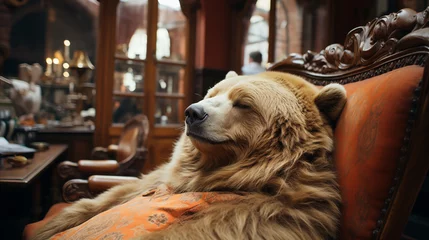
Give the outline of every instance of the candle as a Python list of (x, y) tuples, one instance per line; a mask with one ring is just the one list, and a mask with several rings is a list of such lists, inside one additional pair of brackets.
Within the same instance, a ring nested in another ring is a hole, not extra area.
[(68, 78), (70, 75), (68, 68), (69, 70), (69, 64), (66, 62), (65, 61), (62, 65), (64, 70), (63, 75), (65, 78)]
[(173, 91), (173, 80), (171, 76), (168, 78), (167, 87), (167, 91), (168, 93), (172, 93)]
[(64, 58), (66, 62), (69, 62), (70, 60), (70, 44), (71, 44), (69, 40), (64, 40)]
[(52, 60), (51, 58), (47, 58), (46, 61), (47, 65), (45, 74), (46, 76), (50, 76), (52, 73)]
[(70, 94), (74, 93), (74, 84), (75, 83), (71, 82), (69, 84), (69, 92)]
[(59, 59), (55, 58), (53, 60), (53, 67), (54, 75), (58, 77), (61, 76), (62, 72), (61, 71), (61, 67), (59, 63)]

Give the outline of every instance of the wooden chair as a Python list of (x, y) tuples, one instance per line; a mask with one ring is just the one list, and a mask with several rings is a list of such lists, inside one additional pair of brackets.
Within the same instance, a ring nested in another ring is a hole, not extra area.
[(335, 128), (335, 160), (343, 202), (341, 224), (337, 239), (400, 239), (412, 208), (428, 170), (429, 163), (429, 34), (429, 7), (425, 11), (417, 13), (409, 8), (375, 19), (364, 26), (355, 28), (347, 34), (344, 45), (336, 44), (330, 45), (319, 53), (309, 51), (302, 55), (295, 54), (272, 66), (269, 70), (287, 72), (302, 76), (312, 83), (321, 86), (331, 83), (344, 84), (347, 91), (348, 101)]
[(147, 117), (143, 115), (137, 115), (126, 123), (117, 145), (111, 145), (107, 148), (98, 147), (94, 149), (90, 160), (80, 160), (77, 162), (65, 161), (59, 164), (58, 168), (58, 172), (61, 178), (66, 180), (71, 179), (86, 179), (90, 176), (96, 174), (110, 175), (127, 176), (138, 176), (146, 158), (147, 151), (145, 147), (145, 143), (147, 139), (148, 131), (149, 127)]

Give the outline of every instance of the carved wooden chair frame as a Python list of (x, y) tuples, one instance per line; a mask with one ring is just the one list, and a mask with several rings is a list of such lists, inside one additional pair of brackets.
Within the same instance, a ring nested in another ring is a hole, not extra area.
[[(145, 160), (147, 157), (147, 150), (144, 145), (146, 142), (148, 135), (149, 124), (146, 115), (137, 115), (126, 123), (122, 132), (121, 137), (129, 130), (135, 128), (139, 129), (138, 135), (136, 140), (138, 145), (136, 152), (120, 162), (119, 168), (116, 172), (107, 174), (112, 175), (112, 179), (107, 179), (107, 182), (123, 180), (136, 179), (132, 177), (119, 177), (122, 176), (139, 176)], [(80, 172), (78, 168), (78, 164), (70, 161), (65, 161), (60, 163), (57, 170), (61, 178), (66, 179), (72, 179), (63, 184), (63, 199), (67, 202), (75, 201), (81, 198), (92, 198), (99, 192), (93, 192), (90, 188), (92, 184), (96, 188), (101, 188), (97, 185), (109, 186), (109, 183), (95, 183), (101, 177), (97, 177), (92, 180), (90, 175)], [(95, 148), (92, 154), (94, 156), (94, 160), (101, 159), (108, 159), (108, 150), (103, 148)]]
[[(410, 9), (403, 9), (398, 12), (375, 19), (364, 26), (358, 27), (350, 31), (346, 37), (344, 45), (336, 44), (330, 45), (319, 53), (309, 51), (303, 55), (295, 54), (290, 55), (286, 59), (271, 66), (268, 70), (287, 72), (302, 76), (313, 84), (322, 86), (331, 83), (337, 83), (344, 84), (361, 81), (409, 65), (416, 65), (424, 67), (424, 75), (419, 87), (415, 89), (415, 93), (413, 101), (414, 105), (410, 111), (410, 118), (407, 124), (406, 135), (403, 141), (399, 162), (394, 179), (383, 209), (380, 209), (380, 215), (373, 233), (373, 239), (398, 239), (407, 223), (410, 212), (429, 167), (429, 152), (427, 148), (429, 144), (429, 50), (429, 7), (422, 12), (417, 13)], [(410, 189), (410, 185), (415, 187)]]

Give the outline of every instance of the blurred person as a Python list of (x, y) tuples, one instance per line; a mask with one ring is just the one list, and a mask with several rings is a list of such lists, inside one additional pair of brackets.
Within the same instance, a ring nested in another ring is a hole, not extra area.
[(261, 52), (257, 51), (256, 51), (249, 53), (249, 63), (243, 66), (242, 69), (242, 74), (245, 75), (250, 75), (255, 74), (266, 71), (266, 70), (262, 65), (261, 67), (262, 60), (262, 56)]

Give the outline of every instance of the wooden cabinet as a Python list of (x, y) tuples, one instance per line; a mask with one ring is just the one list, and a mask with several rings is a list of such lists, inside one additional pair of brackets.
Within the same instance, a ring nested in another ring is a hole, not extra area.
[(180, 1), (148, 0), (121, 1), (116, 0), (100, 0), (100, 9), (99, 36), (98, 42), (96, 80), (96, 101), (97, 111), (96, 118), (95, 141), (96, 146), (106, 146), (117, 141), (124, 123), (133, 116), (140, 113), (147, 115), (150, 123), (150, 130), (147, 145), (149, 152), (149, 157), (144, 171), (148, 171), (166, 161), (171, 153), (173, 143), (178, 137), (183, 126), (185, 106), (190, 105), (192, 84), (190, 79), (193, 69), (194, 46), (192, 46), (195, 32), (195, 12), (191, 13), (193, 1), (187, 1), (181, 6)]

